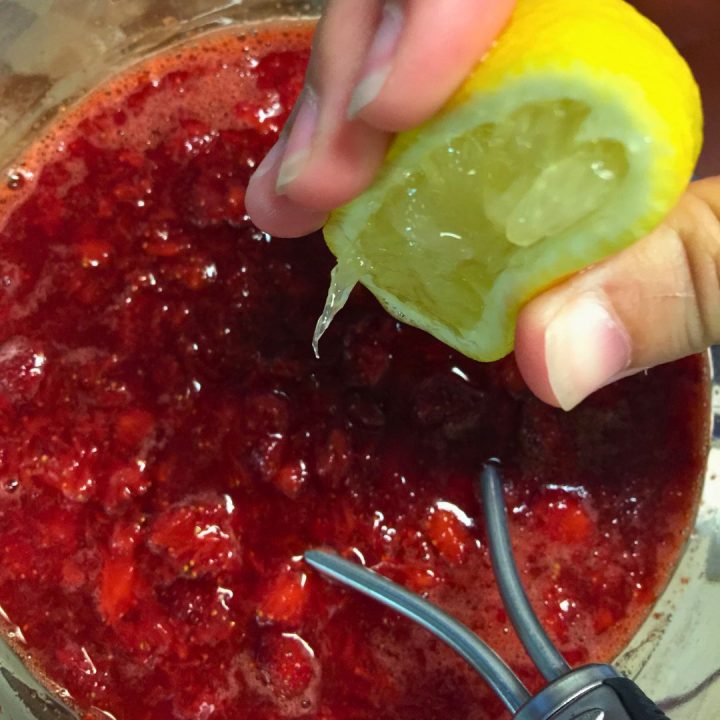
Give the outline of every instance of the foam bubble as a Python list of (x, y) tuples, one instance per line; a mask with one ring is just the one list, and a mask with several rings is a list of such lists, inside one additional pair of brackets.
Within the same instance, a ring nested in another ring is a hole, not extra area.
[[(259, 25), (251, 29), (217, 31), (140, 61), (106, 81), (70, 107), (61, 107), (42, 133), (10, 166), (0, 187), (0, 231), (15, 207), (30, 195), (44, 166), (61, 158), (67, 146), (91, 128), (94, 143), (103, 148), (145, 150), (167, 135), (168, 131), (178, 125), (178, 119), (189, 118), (211, 126), (242, 130), (254, 120), (242, 114), (242, 104), (253, 106), (264, 100), (271, 101), (272, 90), (258, 87), (257, 77), (247, 56), (262, 57), (266, 48), (272, 47), (274, 52), (305, 50), (314, 25), (311, 21), (288, 21), (285, 27)], [(144, 91), (149, 82), (157, 90), (174, 84), (173, 93)], [(82, 178), (83, 168), (79, 166), (74, 169)]]

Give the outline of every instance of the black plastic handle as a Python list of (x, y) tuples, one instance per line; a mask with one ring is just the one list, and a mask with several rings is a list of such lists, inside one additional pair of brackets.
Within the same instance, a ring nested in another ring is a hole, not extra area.
[(615, 691), (626, 711), (633, 720), (670, 720), (659, 707), (643, 693), (643, 691), (630, 679), (623, 677), (605, 679), (604, 684)]

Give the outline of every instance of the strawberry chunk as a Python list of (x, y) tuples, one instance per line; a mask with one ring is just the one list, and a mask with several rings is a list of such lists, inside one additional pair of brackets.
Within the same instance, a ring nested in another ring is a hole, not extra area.
[(264, 681), (271, 685), (275, 693), (283, 697), (296, 697), (307, 690), (316, 673), (316, 661), (310, 647), (300, 638), (296, 634), (283, 633), (268, 636), (263, 639), (258, 659), (258, 667)]
[(65, 497), (74, 502), (85, 503), (94, 496), (97, 488), (92, 465), (93, 459), (93, 450), (82, 447), (77, 443), (75, 447), (64, 446), (55, 453), (43, 453), (34, 459), (33, 473), (44, 483), (62, 492)]
[(341, 484), (350, 472), (352, 460), (352, 450), (348, 436), (343, 430), (335, 428), (330, 431), (325, 444), (319, 444), (316, 453), (316, 469), (319, 477), (325, 487), (334, 488)]
[(142, 524), (137, 520), (127, 519), (123, 519), (115, 522), (110, 540), (110, 550), (116, 556), (131, 556), (139, 541), (140, 536), (142, 532)]
[(118, 442), (127, 447), (131, 447), (135, 446), (139, 443), (148, 435), (155, 425), (155, 421), (152, 414), (144, 410), (137, 408), (124, 411), (118, 418), (115, 427), (115, 437)]
[(233, 591), (210, 583), (184, 579), (180, 579), (167, 588), (162, 596), (164, 606), (169, 608), (169, 615), (175, 632), (182, 637), (188, 646), (214, 646), (231, 637), (236, 627), (233, 610)]
[(101, 573), (99, 608), (102, 616), (109, 624), (114, 625), (126, 614), (133, 604), (136, 579), (135, 566), (132, 559), (128, 557), (113, 558), (109, 557), (105, 560)]
[(182, 637), (178, 633), (173, 634), (165, 612), (149, 597), (145, 596), (142, 601), (137, 603), (130, 614), (119, 622), (114, 629), (123, 648), (130, 653), (137, 659), (144, 661), (151, 657), (173, 656), (179, 658), (187, 658), (188, 651)]
[(149, 488), (149, 479), (139, 464), (134, 464), (116, 470), (110, 477), (104, 493), (104, 506), (109, 513), (123, 508), (136, 497), (145, 494)]
[(430, 567), (419, 565), (421, 566), (411, 566), (405, 569), (405, 583), (407, 587), (417, 593), (425, 593), (437, 586), (440, 582), (440, 579), (435, 571)]
[(273, 483), (281, 492), (291, 499), (296, 498), (300, 493), (307, 479), (307, 467), (305, 461), (299, 460), (288, 464), (282, 467), (274, 478)]
[(465, 559), (466, 553), (472, 544), (472, 537), (468, 529), (453, 512), (443, 509), (433, 508), (428, 516), (426, 524), (426, 531), (433, 545), (443, 558), (453, 564), (459, 564)]
[(582, 499), (576, 496), (565, 493), (561, 496), (553, 494), (544, 497), (538, 502), (533, 505), (533, 515), (538, 518), (542, 518), (542, 523), (551, 539), (566, 543), (577, 544), (587, 543), (590, 539), (593, 531), (594, 525), (587, 508), (585, 508)]
[(214, 503), (206, 501), (198, 501), (187, 505), (172, 506), (161, 514), (152, 525), (149, 541), (150, 548), (167, 559), (171, 567), (181, 575), (192, 578), (204, 575), (216, 576), (224, 572), (238, 569), (240, 562), (240, 544), (230, 523), (230, 512), (221, 501)]
[(309, 586), (307, 574), (300, 570), (287, 565), (275, 578), (269, 586), (258, 607), (256, 615), (259, 622), (263, 624), (276, 624), (289, 627), (298, 625), (302, 619), (308, 603), (309, 595)]

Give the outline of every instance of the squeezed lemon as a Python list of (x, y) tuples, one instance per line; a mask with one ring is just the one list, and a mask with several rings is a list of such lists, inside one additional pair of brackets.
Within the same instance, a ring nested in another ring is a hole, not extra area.
[(512, 350), (516, 315), (527, 300), (566, 276), (629, 245), (655, 227), (676, 202), (689, 180), (702, 144), (702, 115), (699, 93), (688, 66), (660, 30), (622, 0), (519, 0), (513, 18), (493, 49), (438, 115), (416, 130), (398, 135), (374, 184), (353, 202), (333, 213), (325, 229), (326, 242), (338, 259), (326, 307), (315, 331), (314, 346), (357, 282), (364, 284), (397, 318), (423, 329), (472, 358), (489, 362)]

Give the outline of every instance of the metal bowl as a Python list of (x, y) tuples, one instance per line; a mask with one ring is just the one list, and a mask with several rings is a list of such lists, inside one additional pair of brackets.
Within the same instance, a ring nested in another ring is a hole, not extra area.
[[(0, 168), (5, 167), (59, 109), (75, 100), (103, 80), (139, 58), (200, 33), (240, 23), (257, 22), (270, 19), (311, 17), (318, 15), (324, 0), (102, 0), (0, 0)], [(720, 624), (715, 613), (720, 606), (720, 347), (711, 352), (714, 363), (710, 409), (713, 417), (711, 446), (706, 477), (694, 531), (669, 584), (646, 622), (615, 663), (633, 678), (677, 720), (705, 720), (716, 715), (720, 701)], [(0, 716), (20, 720), (75, 720), (74, 714), (40, 684), (7, 645), (0, 640)], [(646, 10), (651, 10), (651, 0), (636, 0)], [(696, 3), (715, 7), (716, 0), (700, 0)], [(660, 13), (664, 0), (655, 0)]]
[(709, 352), (712, 374), (710, 410), (712, 435), (705, 480), (694, 529), (669, 584), (647, 620), (626, 649), (616, 660), (616, 666), (630, 676), (676, 720), (706, 720), (716, 716), (720, 700), (720, 625), (717, 614), (720, 603), (720, 346)]

